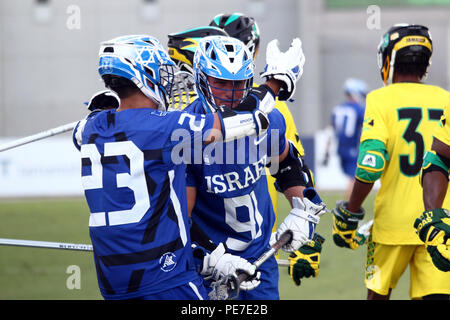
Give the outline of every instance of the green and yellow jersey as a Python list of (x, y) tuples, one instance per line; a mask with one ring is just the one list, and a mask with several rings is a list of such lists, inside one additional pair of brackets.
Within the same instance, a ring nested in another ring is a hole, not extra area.
[[(430, 149), (432, 141), (432, 134), (438, 124), (444, 109), (449, 106), (449, 93), (445, 90), (436, 86), (417, 83), (396, 83), (373, 91), (367, 95), (365, 116), (361, 138), (361, 143), (369, 140), (384, 144), (388, 155), (382, 169), (380, 180), (381, 186), (377, 194), (374, 207), (373, 242), (396, 245), (405, 244), (422, 244), (413, 227), (414, 221), (424, 210), (421, 186), (419, 180), (424, 151)], [(450, 197), (446, 197), (444, 207), (450, 207)], [(358, 173), (355, 178), (364, 182), (364, 179), (358, 179)], [(360, 156), (363, 151), (360, 147)]]

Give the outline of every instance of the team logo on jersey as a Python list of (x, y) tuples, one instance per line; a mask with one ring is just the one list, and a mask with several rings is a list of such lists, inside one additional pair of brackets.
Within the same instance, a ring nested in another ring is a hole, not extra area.
[(368, 154), (364, 157), (364, 158), (361, 164), (367, 166), (372, 167), (376, 167), (376, 157), (374, 155)]
[(176, 257), (176, 255), (175, 254), (171, 252), (166, 252), (168, 253), (163, 254), (160, 259), (159, 261), (160, 265), (160, 269), (165, 272), (169, 272), (173, 270), (177, 264)]

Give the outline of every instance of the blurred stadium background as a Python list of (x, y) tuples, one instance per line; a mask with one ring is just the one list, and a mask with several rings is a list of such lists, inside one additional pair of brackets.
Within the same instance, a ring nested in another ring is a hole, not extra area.
[[(405, 22), (428, 25), (432, 34), (434, 50), (427, 82), (450, 90), (450, 0), (289, 0), (271, 1), (265, 0), (191, 1), (173, 0), (26, 0), (16, 1), (0, 0), (0, 144), (78, 120), (88, 114), (84, 104), (93, 93), (104, 88), (97, 73), (97, 55), (99, 42), (124, 34), (146, 33), (156, 36), (163, 44), (167, 44), (167, 34), (207, 24), (218, 13), (242, 12), (256, 18), (261, 32), (260, 52), (256, 64), (257, 74), (264, 68), (266, 43), (278, 37), (281, 49), (287, 49), (292, 38), (301, 36), (306, 59), (304, 74), (298, 84), (294, 102), (289, 105), (306, 151), (308, 164), (314, 169), (318, 188), (330, 208), (342, 197), (346, 182), (333, 153), (327, 167), (321, 165), (332, 107), (343, 100), (343, 83), (349, 76), (366, 80), (371, 90), (382, 86), (376, 59), (376, 50), (382, 34), (394, 23)], [(0, 238), (11, 238), (85, 243), (89, 242), (87, 223), (88, 209), (82, 197), (78, 154), (72, 146), (70, 133), (57, 136), (0, 153)], [(0, 299), (100, 299), (92, 258), (88, 253), (0, 246)], [(337, 249), (331, 241), (331, 216), (322, 220), (319, 230), (326, 238), (319, 279), (305, 279), (300, 288), (296, 288), (285, 274), (286, 269), (280, 266), (280, 287), (282, 299), (365, 299), (366, 292), (363, 284), (365, 248), (353, 253)], [(66, 271), (70, 265), (80, 266), (82, 279), (81, 289), (68, 290), (66, 281), (69, 276)], [(405, 274), (393, 294), (392, 299), (408, 299), (408, 275)], [(364, 203), (371, 215), (373, 196)]]

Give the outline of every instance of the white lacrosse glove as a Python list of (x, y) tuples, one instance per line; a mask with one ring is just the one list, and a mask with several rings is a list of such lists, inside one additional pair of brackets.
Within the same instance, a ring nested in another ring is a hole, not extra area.
[(302, 199), (298, 197), (293, 197), (292, 202), (293, 208), (289, 214), (280, 225), (276, 233), (276, 241), (286, 231), (290, 230), (292, 233), (292, 241), (281, 248), (285, 251), (291, 253), (297, 250), (302, 246), (311, 241), (315, 232), (315, 229), (320, 220), (320, 216), (325, 213), (325, 203), (315, 204), (306, 197)]
[(238, 112), (225, 106), (221, 106), (216, 109), (216, 111), (221, 121), (223, 140), (225, 142), (256, 134), (257, 136), (265, 134), (269, 126), (269, 119), (266, 114), (258, 109), (255, 109), (251, 112)]
[(241, 111), (252, 111), (258, 109), (266, 114), (270, 113), (275, 107), (275, 95), (271, 89), (265, 84), (258, 87), (251, 88), (248, 94), (239, 104), (234, 110)]
[(298, 38), (294, 38), (290, 47), (286, 52), (281, 52), (278, 46), (278, 41), (276, 38), (268, 43), (266, 51), (266, 66), (264, 71), (260, 76), (268, 78), (274, 78), (282, 82), (283, 84), (278, 95), (280, 100), (288, 100), (295, 94), (296, 83), (303, 73), (303, 68), (305, 61), (305, 57), (302, 48), (302, 41)]
[(227, 253), (224, 245), (221, 242), (214, 251), (204, 257), (202, 270), (200, 274), (206, 277), (211, 277), (215, 280), (219, 280), (229, 276), (238, 277), (237, 271), (246, 273), (251, 276), (248, 280), (240, 283), (240, 289), (246, 291), (254, 289), (260, 284), (260, 271), (256, 272), (256, 267), (245, 259), (238, 256)]

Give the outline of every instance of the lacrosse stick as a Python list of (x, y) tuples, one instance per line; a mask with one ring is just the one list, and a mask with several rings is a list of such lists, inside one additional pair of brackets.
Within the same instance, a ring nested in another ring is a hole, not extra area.
[[(69, 250), (82, 251), (93, 251), (92, 245), (88, 244), (79, 244), (59, 242), (50, 242), (44, 241), (26, 240), (14, 239), (0, 238), (0, 245), (4, 245), (26, 247), (40, 248), (55, 249)], [(277, 259), (277, 264), (280, 266), (289, 266), (289, 261), (285, 259)]]
[(175, 78), (172, 91), (171, 92), (170, 102), (170, 106), (169, 110), (181, 110), (185, 108), (190, 102), (191, 97), (195, 95), (194, 91), (195, 89), (195, 83), (193, 75), (185, 71), (179, 71), (175, 73)]
[(78, 121), (70, 123), (54, 128), (26, 137), (7, 143), (0, 146), (0, 152), (4, 151), (33, 142), (57, 135), (74, 129)]
[[(212, 290), (209, 294), (210, 300), (233, 300), (237, 298), (239, 294), (240, 283), (247, 280), (250, 276), (246, 273), (240, 273), (237, 277), (233, 276), (228, 276), (215, 282), (211, 284)], [(279, 250), (282, 246), (291, 241), (292, 237), (292, 233), (288, 230), (280, 236), (279, 240), (272, 245), (270, 249), (262, 254), (253, 264), (256, 270), (266, 261)]]
[(25, 247), (41, 248), (58, 249), (68, 250), (83, 251), (93, 251), (92, 245), (88, 244), (82, 244), (66, 243), (56, 242), (40, 241), (28, 240), (12, 239), (0, 238), (0, 245), (20, 246)]

